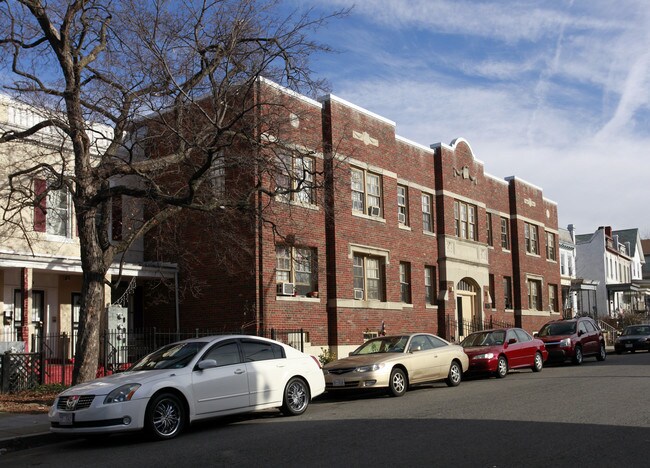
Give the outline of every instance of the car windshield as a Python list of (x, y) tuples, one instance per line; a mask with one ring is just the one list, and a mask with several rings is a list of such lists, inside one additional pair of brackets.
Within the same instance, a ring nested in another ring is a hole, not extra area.
[(505, 330), (498, 330), (496, 331), (479, 332), (469, 335), (461, 344), (461, 346), (466, 347), (484, 346), (503, 345), (505, 338)]
[(132, 366), (129, 370), (134, 371), (161, 369), (175, 369), (185, 367), (199, 351), (206, 346), (207, 342), (183, 342), (171, 344), (161, 348), (146, 356)]
[(368, 341), (352, 352), (352, 355), (361, 355), (381, 353), (400, 353), (404, 352), (409, 336), (391, 336), (389, 337), (383, 337), (372, 339)]
[(573, 335), (576, 331), (576, 322), (555, 322), (553, 323), (549, 323), (543, 326), (538, 333), (538, 336)]
[(625, 328), (622, 334), (623, 335), (650, 335), (650, 326), (630, 326)]

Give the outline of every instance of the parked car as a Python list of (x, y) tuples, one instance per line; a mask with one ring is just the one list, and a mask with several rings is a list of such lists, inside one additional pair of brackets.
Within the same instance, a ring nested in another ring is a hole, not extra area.
[(549, 354), (549, 360), (563, 361), (570, 360), (577, 365), (581, 364), (585, 356), (595, 356), (598, 361), (604, 361), (606, 357), (605, 341), (601, 330), (596, 322), (588, 317), (579, 317), (579, 318), (559, 320), (548, 322), (539, 330), (537, 337), (543, 341)]
[(462, 377), (468, 366), (468, 358), (461, 347), (450, 343), (435, 335), (423, 333), (415, 333), (374, 338), (366, 342), (355, 350), (347, 357), (326, 364), (323, 369), (325, 375), (326, 389), (329, 392), (348, 389), (386, 389), (391, 396), (401, 397), (410, 386), (444, 379), (448, 386), (456, 386), (460, 384)]
[(506, 376), (509, 369), (530, 368), (535, 372), (540, 372), (548, 356), (544, 342), (532, 336), (522, 329), (518, 328), (505, 328), (480, 331), (469, 335), (460, 343), (469, 358), (469, 373), (485, 373), (494, 374), (498, 379)]
[(49, 412), (52, 432), (63, 434), (91, 434), (130, 431), (145, 429), (156, 439), (170, 439), (177, 436), (192, 422), (207, 418), (268, 408), (279, 407), (285, 415), (300, 415), (307, 409), (311, 398), (324, 392), (324, 378), (318, 360), (291, 347), (273, 340), (258, 337), (231, 335), (199, 338), (182, 341), (165, 346), (141, 359), (128, 370), (71, 387), (57, 396)]
[(634, 352), (638, 350), (646, 350), (650, 352), (650, 324), (645, 324), (643, 325), (630, 325), (624, 328), (623, 332), (615, 341), (614, 347), (617, 354), (620, 354), (624, 352)]

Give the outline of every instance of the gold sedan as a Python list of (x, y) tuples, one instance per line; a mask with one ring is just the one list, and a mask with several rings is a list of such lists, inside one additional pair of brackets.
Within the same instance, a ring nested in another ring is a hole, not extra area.
[(326, 364), (323, 369), (327, 391), (332, 392), (340, 390), (386, 388), (391, 396), (402, 396), (411, 385), (426, 383), (444, 379), (449, 387), (460, 385), (463, 373), (468, 369), (468, 358), (461, 346), (452, 344), (435, 335), (422, 333), (400, 335), (378, 337), (364, 343), (347, 357)]

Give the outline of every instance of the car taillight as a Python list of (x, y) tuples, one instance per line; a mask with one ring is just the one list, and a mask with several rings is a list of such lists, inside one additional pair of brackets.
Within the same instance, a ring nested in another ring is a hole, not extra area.
[(322, 367), (320, 362), (315, 356), (311, 355), (310, 356), (316, 363), (319, 368), (323, 368)]

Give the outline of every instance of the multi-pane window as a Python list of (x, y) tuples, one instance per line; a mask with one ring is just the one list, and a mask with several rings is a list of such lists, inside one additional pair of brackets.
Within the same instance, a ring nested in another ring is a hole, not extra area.
[(504, 305), (505, 309), (513, 309), (512, 292), (512, 281), (511, 277), (505, 276), (503, 279), (503, 283)]
[(529, 309), (534, 310), (542, 310), (542, 302), (541, 285), (541, 281), (532, 279), (528, 279), (528, 293)]
[(382, 268), (382, 262), (380, 258), (376, 257), (355, 254), (353, 260), (353, 271), (354, 293), (354, 298), (361, 300), (382, 300), (383, 279)]
[(314, 193), (314, 160), (313, 158), (300, 155), (294, 156), (284, 154), (279, 156), (279, 166), (276, 178), (277, 191), (276, 198), (283, 201), (294, 201), (306, 204), (312, 204), (315, 202)]
[(436, 271), (434, 266), (425, 266), (424, 272), (425, 276), (424, 280), (425, 286), (425, 300), (427, 304), (436, 304)]
[(432, 203), (432, 197), (430, 194), (426, 194), (422, 193), (422, 202), (423, 224), (423, 231), (428, 232), (433, 232), (433, 226)]
[(411, 267), (410, 263), (405, 262), (401, 262), (399, 266), (400, 275), (401, 297), (401, 301), (405, 303), (411, 303)]
[(554, 234), (550, 232), (546, 232), (546, 257), (547, 259), (555, 261), (556, 259), (555, 236)]
[(360, 169), (352, 168), (351, 173), (352, 207), (353, 211), (375, 216), (381, 216), (382, 195), (381, 184), (381, 176)]
[(493, 274), (489, 274), (489, 304), (491, 308), (495, 308), (495, 279)]
[(501, 245), (502, 249), (506, 250), (510, 250), (510, 242), (509, 227), (509, 223), (507, 218), (501, 217)]
[(409, 226), (408, 198), (408, 190), (406, 186), (398, 185), (397, 188), (398, 221), (401, 226), (402, 225)]
[(549, 306), (551, 310), (552, 311), (557, 312), (559, 311), (558, 300), (558, 289), (557, 285), (553, 284), (549, 284), (548, 288), (549, 292)]
[(539, 255), (538, 234), (538, 228), (536, 225), (525, 222), (524, 225), (524, 234), (526, 250), (527, 253)]
[(226, 173), (224, 161), (224, 157), (221, 151), (218, 156), (214, 161), (210, 169), (209, 178), (213, 194), (217, 198), (223, 198), (225, 194), (226, 190)]
[(72, 218), (71, 214), (72, 206), (70, 194), (65, 187), (55, 189), (49, 186), (48, 182), (43, 179), (34, 179), (34, 189), (35, 195), (39, 198), (34, 213), (34, 227), (35, 231), (42, 232), (59, 236), (71, 237), (72, 229)]
[(487, 243), (489, 246), (493, 246), (493, 241), (492, 220), (492, 214), (487, 212), (486, 217), (486, 225), (487, 239)]
[(295, 289), (296, 295), (303, 296), (318, 290), (316, 260), (316, 253), (315, 249), (300, 247), (280, 246), (276, 246), (276, 281), (278, 284), (285, 283), (293, 283)]
[(458, 201), (454, 201), (455, 232), (457, 237), (465, 239), (477, 240), (476, 223), (476, 207), (473, 205)]

